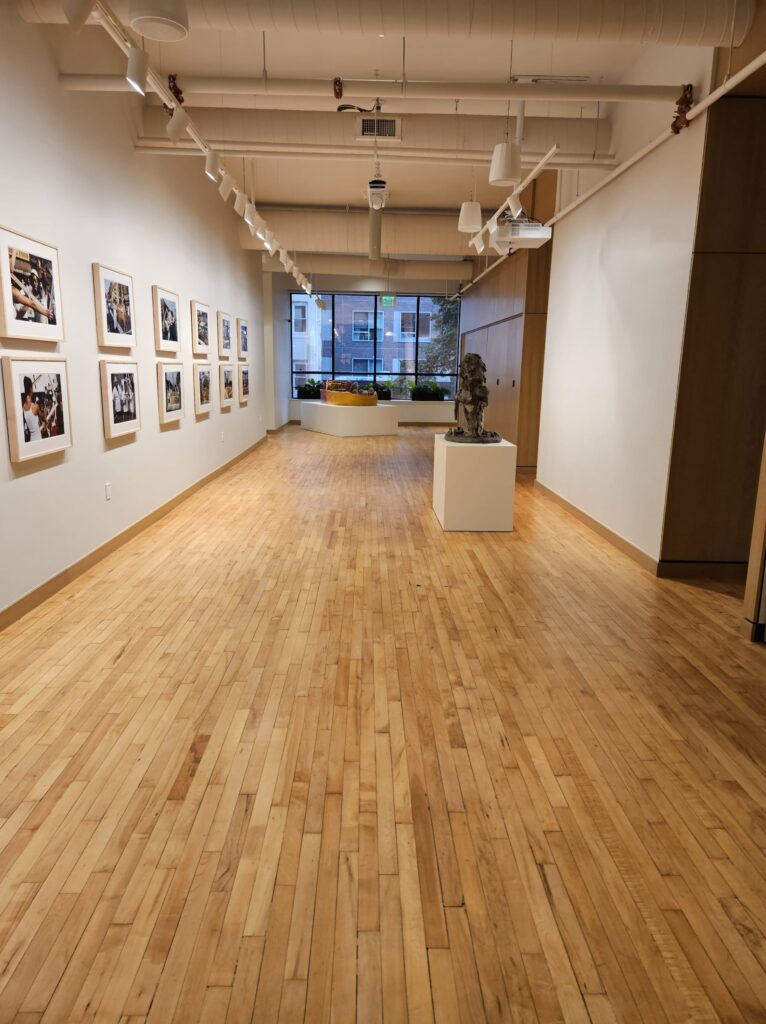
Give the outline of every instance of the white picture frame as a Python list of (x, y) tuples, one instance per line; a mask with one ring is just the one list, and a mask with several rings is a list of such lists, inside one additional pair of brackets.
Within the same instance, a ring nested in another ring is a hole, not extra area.
[(249, 365), (243, 364), (239, 364), (237, 368), (238, 370), (238, 396), (240, 405), (244, 405), (248, 404), (250, 396), (250, 369)]
[(248, 319), (238, 318), (236, 323), (237, 325), (237, 350), (239, 359), (247, 359), (249, 352), (249, 324)]
[(180, 353), (180, 303), (178, 294), (162, 288), (157, 285), (152, 285), (152, 297), (155, 340), (155, 350), (159, 352)]
[(212, 364), (208, 362), (204, 363), (198, 361), (193, 368), (194, 394), (195, 412), (198, 416), (210, 413), (212, 409), (212, 389), (213, 381)]
[(100, 363), (100, 375), (104, 432), (105, 438), (108, 440), (136, 433), (141, 428), (140, 410), (138, 363), (133, 361), (121, 361), (102, 359)]
[(210, 307), (206, 304), (197, 300), (191, 300), (191, 309), (192, 351), (194, 355), (209, 356), (211, 352), (210, 341), (211, 326), (210, 321)]
[(161, 425), (176, 422), (182, 419), (184, 415), (183, 363), (172, 361), (157, 361), (157, 377), (159, 420)]
[(56, 343), (65, 341), (62, 306), (62, 293), (60, 279), (60, 259), (58, 249), (50, 244), (0, 226), (0, 337)]
[(234, 405), (235, 397), (235, 367), (230, 364), (220, 364), (219, 371), (220, 405), (221, 409), (229, 408)]
[(218, 353), (220, 359), (230, 359), (232, 354), (233, 333), (234, 321), (230, 315), (218, 309), (217, 315), (218, 333)]
[(2, 366), (10, 457), (12, 462), (20, 463), (64, 450), (72, 446), (71, 411), (66, 360), (55, 356), (15, 355), (2, 357)]
[(104, 348), (132, 348), (136, 343), (135, 295), (132, 276), (116, 269), (100, 263), (92, 263), (93, 274), (98, 346)]

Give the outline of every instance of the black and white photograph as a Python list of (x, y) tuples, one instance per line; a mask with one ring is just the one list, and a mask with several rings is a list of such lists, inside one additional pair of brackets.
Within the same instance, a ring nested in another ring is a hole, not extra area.
[(22, 235), (0, 228), (0, 277), (2, 296), (0, 307), (0, 332), (4, 337), (56, 342), (64, 340), (60, 306), (59, 263), (58, 253), (55, 248)]
[(160, 423), (164, 424), (176, 421), (182, 418), (184, 414), (183, 401), (183, 365), (179, 363), (161, 362), (157, 364), (158, 382), (158, 395)]
[(250, 385), (250, 371), (248, 366), (241, 365), (238, 367), (239, 387), (239, 403), (242, 405), (249, 403)]
[(180, 348), (179, 297), (176, 293), (171, 292), (154, 285), (152, 289), (153, 299), (155, 337), (155, 349), (159, 352), (178, 352)]
[(210, 309), (207, 305), (196, 300), (191, 300), (192, 350), (194, 354), (209, 355), (210, 351)]
[(221, 408), (227, 408), (232, 406), (234, 401), (234, 368), (231, 366), (222, 365), (219, 367), (220, 381), (220, 404)]
[(207, 413), (211, 410), (212, 404), (212, 371), (210, 363), (199, 363), (194, 365), (194, 377), (195, 385), (194, 389), (195, 401), (195, 412), (199, 415)]
[(131, 348), (135, 343), (135, 318), (133, 285), (132, 276), (94, 262), (93, 269), (98, 337), (98, 342), (100, 347)]
[(248, 352), (248, 321), (241, 318), (237, 320), (238, 355), (239, 359), (246, 359)]
[(140, 416), (138, 386), (138, 365), (134, 362), (111, 362), (107, 360), (100, 360), (100, 368), (105, 438), (109, 439), (137, 432), (140, 427)]
[(219, 357), (226, 360), (230, 357), (232, 349), (232, 318), (226, 313), (218, 310), (218, 328), (219, 350)]
[(11, 461), (20, 462), (71, 447), (71, 431), (66, 361), (29, 357), (4, 357), (3, 372)]

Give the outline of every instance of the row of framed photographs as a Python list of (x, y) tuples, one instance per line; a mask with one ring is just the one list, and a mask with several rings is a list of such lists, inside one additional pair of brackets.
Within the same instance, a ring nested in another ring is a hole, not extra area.
[[(3, 357), (2, 365), (10, 454), (12, 462), (23, 462), (69, 448), (72, 444), (71, 413), (66, 359), (21, 355)], [(100, 364), (101, 395), (105, 438), (112, 439), (135, 433), (141, 428), (138, 363), (124, 360), (101, 359)], [(162, 360), (156, 363), (159, 421), (163, 425), (183, 419), (186, 410), (183, 363)], [(219, 364), (219, 405), (224, 410), (238, 402), (243, 406), (250, 401), (250, 366)], [(212, 411), (214, 371), (211, 363), (195, 362), (192, 369), (195, 414), (202, 416)]]
[[(61, 305), (60, 262), (58, 250), (53, 246), (28, 236), (0, 227), (0, 336), (33, 341), (64, 342), (64, 332)], [(99, 347), (129, 349), (136, 345), (135, 303), (132, 275), (95, 262), (92, 266), (96, 309), (97, 336)], [(180, 353), (180, 302), (178, 294), (154, 285), (152, 292), (156, 352)], [(217, 310), (218, 356), (222, 359), (232, 358), (235, 351), (240, 360), (248, 357), (248, 321)], [(211, 308), (203, 302), (191, 300), (192, 353), (208, 357), (214, 350), (211, 346), (213, 329)]]

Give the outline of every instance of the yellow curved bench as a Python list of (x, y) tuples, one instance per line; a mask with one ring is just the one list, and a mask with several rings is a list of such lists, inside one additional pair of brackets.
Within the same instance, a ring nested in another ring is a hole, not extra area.
[(357, 394), (352, 392), (336, 391), (328, 391), (322, 390), (321, 395), (322, 401), (328, 404), (332, 404), (340, 406), (372, 406), (377, 405), (378, 399), (376, 394), (370, 395)]

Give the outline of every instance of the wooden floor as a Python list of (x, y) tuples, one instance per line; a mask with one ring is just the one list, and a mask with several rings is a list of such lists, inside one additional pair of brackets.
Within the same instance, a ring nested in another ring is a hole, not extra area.
[(518, 488), (516, 533), (444, 535), (430, 509), (431, 433), (410, 427), (398, 438), (338, 439), (291, 429), (274, 438), (50, 601), (0, 635), (0, 1022), (364, 1022), (639, 1022), (766, 1021), (766, 651), (739, 638), (740, 602), (732, 594), (653, 578), (523, 481)]

